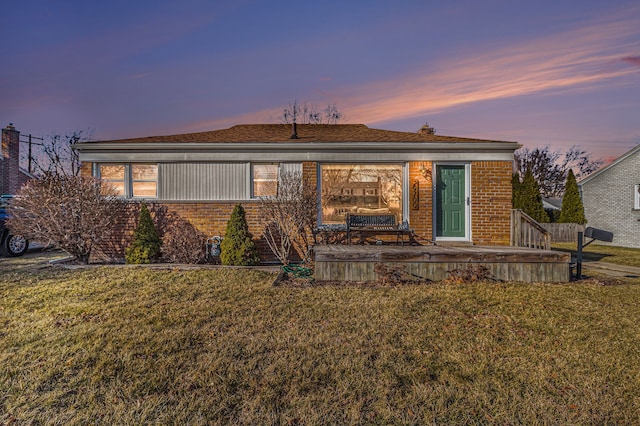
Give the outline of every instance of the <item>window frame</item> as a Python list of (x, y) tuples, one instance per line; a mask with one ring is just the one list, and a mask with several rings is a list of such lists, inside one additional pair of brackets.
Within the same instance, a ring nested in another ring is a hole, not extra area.
[[(126, 178), (127, 174), (127, 168), (125, 163), (97, 163), (94, 172), (94, 176), (98, 177), (102, 181), (100, 182), (105, 182), (111, 184), (117, 182), (122, 182), (123, 194), (116, 195), (121, 198), (126, 198), (127, 190)], [(110, 179), (102, 178), (102, 166), (122, 166), (123, 170), (122, 179)]]
[[(332, 165), (351, 166), (397, 166), (400, 171), (401, 196), (399, 200), (400, 217), (398, 217), (398, 223), (408, 222), (410, 213), (409, 210), (409, 163), (400, 161), (392, 162), (394, 161), (374, 162), (370, 161), (360, 162), (350, 162), (326, 161), (317, 163), (318, 200), (318, 224), (321, 225), (336, 223), (333, 221), (326, 222), (322, 206), (323, 200), (323, 167)], [(377, 194), (379, 197), (383, 194)], [(368, 196), (364, 194), (362, 196)]]
[[(160, 168), (158, 163), (137, 162), (135, 163), (113, 162), (101, 162), (95, 164), (93, 172), (94, 176), (106, 182), (122, 182), (118, 180), (103, 179), (101, 175), (101, 166), (124, 166), (124, 194), (118, 196), (119, 198), (143, 200), (146, 199), (157, 199), (159, 191), (159, 173)], [(156, 182), (156, 196), (134, 196), (133, 185), (134, 181), (132, 173), (133, 165), (156, 165), (156, 176), (155, 180), (149, 179), (136, 179), (135, 182)]]
[[(130, 198), (141, 199), (158, 199), (158, 163), (129, 163), (130, 186), (131, 194)], [(155, 182), (155, 196), (139, 196), (135, 195), (134, 186), (135, 182)], [(133, 170), (134, 166), (155, 166), (155, 179), (134, 179)]]
[(634, 187), (634, 209), (636, 210), (640, 210), (640, 184), (635, 184)]
[[(280, 163), (274, 162), (252, 162), (250, 165), (250, 177), (249, 181), (250, 189), (250, 199), (258, 199), (262, 197), (273, 197), (277, 195), (278, 187), (279, 184), (280, 168), (281, 170)], [(275, 166), (276, 172), (275, 179), (265, 179), (255, 180), (255, 166)], [(275, 182), (275, 194), (261, 195), (256, 194), (255, 182)]]

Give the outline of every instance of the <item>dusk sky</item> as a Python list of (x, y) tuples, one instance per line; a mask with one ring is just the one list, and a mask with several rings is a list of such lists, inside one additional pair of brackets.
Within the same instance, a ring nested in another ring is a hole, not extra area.
[(11, 123), (24, 134), (43, 135), (90, 129), (97, 140), (204, 131), (251, 123), (278, 123), (283, 106), (294, 100), (315, 104), (321, 109), (334, 102), (345, 115), (347, 123), (363, 123), (371, 127), (416, 132), (426, 121), (443, 135), (517, 141), (529, 147), (549, 145), (555, 149), (578, 145), (602, 158), (616, 157), (640, 142), (640, 1), (491, 0), (487, 1), (216, 1), (194, 0), (168, 1), (22, 1), (3, 2), (0, 30), (0, 44), (2, 48), (0, 125)]

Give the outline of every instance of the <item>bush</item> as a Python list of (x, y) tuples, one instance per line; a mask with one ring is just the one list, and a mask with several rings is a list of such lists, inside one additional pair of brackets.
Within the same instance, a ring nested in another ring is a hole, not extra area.
[(520, 208), (534, 220), (540, 223), (549, 223), (549, 218), (543, 207), (542, 198), (540, 191), (539, 186), (534, 177), (531, 170), (527, 170), (520, 186), (519, 196), (517, 199), (519, 206), (515, 208)]
[(520, 177), (517, 172), (512, 175), (512, 208), (517, 209), (522, 209), (522, 197), (521, 193), (522, 189), (522, 185), (520, 181)]
[(294, 248), (304, 261), (308, 263), (311, 259), (311, 250), (312, 242), (310, 238), (317, 222), (317, 195), (316, 188), (305, 184), (301, 172), (290, 172), (284, 171), (279, 175), (277, 195), (260, 198), (261, 220), (264, 226), (262, 235), (274, 254), (283, 265), (290, 264)]
[(550, 223), (558, 223), (560, 217), (561, 211), (557, 209), (547, 208), (545, 208), (545, 213), (546, 211)]
[(31, 240), (52, 244), (56, 247), (64, 250), (81, 262), (88, 263), (93, 248), (108, 240), (112, 234), (115, 222), (122, 210), (123, 204), (111, 187), (102, 185), (101, 181), (92, 177), (59, 175), (46, 173), (39, 178), (28, 181), (18, 192), (17, 197), (12, 200), (8, 209), (10, 217), (7, 221), (7, 226), (13, 233), (22, 235)]
[(562, 201), (562, 206), (560, 216), (558, 222), (563, 223), (570, 223), (585, 224), (586, 221), (583, 204), (581, 199), (577, 182), (572, 170), (569, 170), (565, 186), (565, 192)]
[(159, 255), (161, 242), (148, 209), (145, 204), (142, 204), (139, 216), (139, 221), (134, 234), (132, 243), (125, 251), (125, 259), (127, 264), (147, 264), (156, 259)]
[(196, 264), (205, 262), (207, 254), (206, 249), (206, 235), (202, 232), (198, 230), (188, 221), (176, 215), (172, 214), (168, 215), (167, 222), (163, 227), (164, 233), (162, 240), (162, 258), (170, 262), (179, 263)]
[(220, 257), (223, 265), (245, 266), (258, 264), (260, 260), (256, 246), (252, 238), (252, 234), (249, 232), (243, 207), (239, 203), (235, 207), (227, 224), (226, 231), (221, 246), (221, 253)]

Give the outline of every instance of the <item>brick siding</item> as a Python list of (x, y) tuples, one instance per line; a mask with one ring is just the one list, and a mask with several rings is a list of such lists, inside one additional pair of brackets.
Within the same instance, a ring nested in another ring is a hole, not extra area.
[(418, 242), (427, 243), (433, 240), (433, 215), (432, 211), (433, 201), (432, 178), (433, 164), (430, 162), (411, 162), (409, 165), (409, 216), (410, 226), (415, 232), (418, 238)]
[(512, 206), (512, 189), (511, 185), (512, 169), (512, 163), (508, 161), (480, 161), (471, 163), (471, 172), (472, 240), (475, 245), (510, 245), (510, 213)]
[(0, 158), (0, 194), (15, 194), (28, 179), (28, 176), (21, 171), (19, 165), (19, 144), (20, 132), (16, 131), (13, 127), (9, 127), (2, 129), (1, 155)]
[[(510, 233), (511, 187), (511, 161), (478, 161), (471, 164), (472, 235), (473, 243), (485, 245), (508, 245)], [(431, 173), (434, 165), (430, 162), (409, 162), (409, 218), (411, 227), (415, 230), (419, 242), (428, 244), (433, 238), (433, 194)], [(160, 202), (146, 202), (152, 214), (164, 208), (186, 219), (207, 236), (224, 235), (227, 222), (237, 201), (175, 202)], [(96, 251), (94, 260), (120, 260), (124, 258), (124, 248), (130, 243), (137, 218), (139, 202), (132, 201), (127, 210), (122, 216), (111, 241)], [(258, 201), (244, 200), (241, 203), (245, 209), (247, 222), (261, 253), (262, 260), (267, 262), (276, 261), (265, 241), (261, 239), (260, 211)], [(304, 162), (302, 166), (304, 180), (311, 186), (317, 185), (317, 162)], [(92, 172), (91, 163), (83, 163), (81, 170), (82, 175), (90, 176)]]

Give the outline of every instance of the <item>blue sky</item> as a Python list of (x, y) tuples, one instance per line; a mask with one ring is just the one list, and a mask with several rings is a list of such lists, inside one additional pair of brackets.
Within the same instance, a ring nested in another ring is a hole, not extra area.
[(426, 120), (439, 134), (517, 141), (528, 147), (549, 145), (556, 150), (576, 144), (602, 158), (616, 157), (640, 142), (640, 4), (636, 1), (395, 1), (201, 1), (66, 1), (25, 0), (3, 4), (0, 44), (3, 60), (0, 69), (0, 125), (12, 122), (19, 131), (40, 136), (91, 128), (95, 140), (212, 130), (242, 123), (277, 123), (282, 107), (295, 99), (322, 107), (334, 102), (350, 122), (393, 130), (416, 131)]

